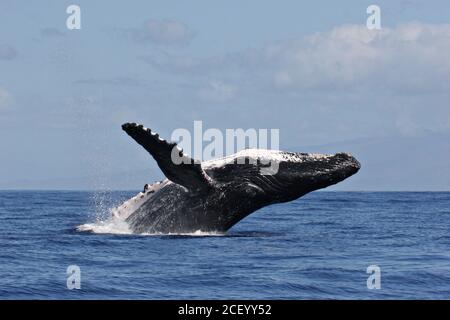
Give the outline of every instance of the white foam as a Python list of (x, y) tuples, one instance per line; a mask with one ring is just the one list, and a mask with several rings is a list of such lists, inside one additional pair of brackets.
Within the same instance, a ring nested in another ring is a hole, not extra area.
[(87, 223), (76, 227), (76, 230), (79, 231), (89, 232), (101, 234), (133, 234), (128, 225), (125, 221), (121, 221), (113, 218), (108, 219), (110, 220), (103, 221), (99, 221), (92, 223)]
[[(76, 227), (76, 230), (82, 232), (90, 232), (98, 234), (107, 234), (128, 235), (135, 234), (129, 228), (128, 224), (124, 221), (117, 220), (117, 219), (112, 218), (106, 221), (99, 221), (92, 223), (87, 223)], [(136, 235), (145, 236), (190, 236), (194, 237), (217, 236), (222, 236), (226, 234), (222, 232), (214, 232), (198, 230), (191, 233), (142, 233)]]
[(148, 236), (165, 236), (163, 235), (170, 236), (193, 236), (193, 237), (197, 236), (201, 237), (208, 236), (224, 236), (225, 234), (224, 232), (212, 231), (207, 231), (197, 230), (197, 231), (189, 233), (143, 233), (139, 235)]

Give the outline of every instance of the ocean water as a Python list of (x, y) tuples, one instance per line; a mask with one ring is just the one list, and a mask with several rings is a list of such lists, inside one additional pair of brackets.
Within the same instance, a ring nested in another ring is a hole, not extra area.
[[(0, 196), (0, 299), (268, 299), (450, 299), (450, 193), (315, 192), (293, 202), (268, 207), (256, 212), (239, 223), (224, 235), (135, 235), (123, 233), (120, 226), (111, 226), (106, 222), (108, 209), (136, 192), (107, 192), (101, 193), (77, 192), (1, 191)], [(67, 290), (67, 269), (68, 265), (78, 265), (81, 271), (81, 289)], [(368, 265), (377, 265), (381, 272), (381, 289), (367, 289)], [(96, 232), (79, 231), (76, 227), (87, 224)]]

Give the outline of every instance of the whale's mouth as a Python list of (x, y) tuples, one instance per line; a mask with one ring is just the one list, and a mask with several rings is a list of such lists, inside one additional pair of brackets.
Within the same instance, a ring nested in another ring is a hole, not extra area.
[(335, 163), (336, 161), (336, 166), (335, 170), (338, 174), (339, 178), (345, 179), (353, 175), (359, 171), (361, 167), (361, 165), (359, 161), (349, 153), (338, 153), (334, 155), (333, 156)]
[(313, 161), (309, 166), (311, 167), (309, 172), (302, 181), (302, 183), (309, 182), (312, 189), (313, 190), (324, 188), (338, 183), (348, 178), (356, 173), (361, 169), (361, 165), (357, 159), (348, 153), (336, 153), (323, 160)]
[(303, 177), (311, 177), (318, 180), (327, 180), (336, 183), (345, 179), (360, 171), (361, 166), (360, 162), (350, 154), (341, 152), (333, 155), (322, 155), (324, 156), (317, 155), (307, 156), (304, 162), (296, 169), (299, 171), (299, 175)]

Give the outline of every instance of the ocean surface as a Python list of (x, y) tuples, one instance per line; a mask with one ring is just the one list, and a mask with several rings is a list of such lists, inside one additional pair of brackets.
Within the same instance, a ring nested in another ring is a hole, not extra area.
[[(131, 235), (108, 222), (108, 210), (136, 192), (101, 192), (0, 191), (0, 299), (250, 299), (450, 299), (450, 193), (315, 192), (293, 202), (267, 207), (254, 213), (236, 225), (226, 235), (196, 233), (192, 235)], [(380, 289), (367, 289), (367, 267), (374, 264), (380, 268)], [(67, 289), (67, 268), (71, 265), (79, 266), (81, 289)]]

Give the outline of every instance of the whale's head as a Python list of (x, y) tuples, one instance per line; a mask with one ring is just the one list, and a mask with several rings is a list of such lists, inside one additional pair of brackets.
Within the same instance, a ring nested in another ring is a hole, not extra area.
[(277, 200), (284, 202), (293, 200), (309, 192), (327, 187), (338, 183), (358, 172), (360, 168), (360, 163), (351, 155), (347, 153), (339, 153), (332, 155), (318, 154), (296, 153), (283, 152), (277, 161), (270, 164), (275, 169), (275, 173), (271, 176), (265, 174), (265, 181), (260, 185), (263, 190), (272, 192)]
[(271, 204), (292, 201), (310, 192), (330, 186), (340, 182), (356, 173), (360, 168), (360, 164), (352, 155), (345, 153), (339, 153), (332, 155), (299, 153), (253, 149), (247, 149), (227, 157), (202, 163), (203, 168), (208, 175), (219, 187), (221, 199), (225, 199), (229, 201), (221, 201), (219, 212), (224, 210), (230, 213), (224, 223), (226, 230), (253, 211)]
[(347, 153), (339, 153), (332, 155), (299, 153), (253, 149), (239, 152), (232, 156), (210, 162), (204, 164), (207, 173), (216, 181), (227, 183), (231, 181), (236, 184), (235, 188), (239, 194), (247, 194), (250, 204), (265, 205), (271, 203), (291, 201), (300, 197), (309, 192), (333, 185), (355, 174), (360, 168), (360, 164), (354, 157)]

